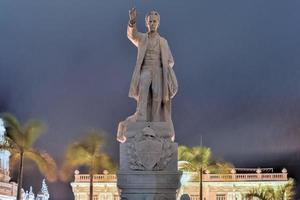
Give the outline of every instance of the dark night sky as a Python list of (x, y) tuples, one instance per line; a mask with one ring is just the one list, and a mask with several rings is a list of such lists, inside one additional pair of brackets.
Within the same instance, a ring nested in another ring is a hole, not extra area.
[[(231, 162), (239, 167), (266, 167), (287, 168), (290, 175), (300, 181), (300, 7), (300, 0), (253, 0), (249, 1), (233, 0), (135, 0), (139, 16), (138, 26), (140, 31), (145, 31), (144, 18), (146, 11), (155, 8), (161, 13), (160, 35), (167, 37), (175, 59), (175, 70), (180, 86), (179, 92), (173, 100), (173, 117), (176, 133), (176, 140), (179, 144), (190, 145), (199, 145), (201, 134), (205, 145), (211, 147), (215, 155)], [(106, 131), (108, 138), (107, 150), (117, 161), (118, 147), (115, 137), (118, 123), (135, 111), (135, 101), (127, 97), (130, 80), (136, 56), (136, 50), (126, 37), (126, 27), (128, 19), (128, 11), (133, 3), (128, 0), (23, 0), (0, 0), (0, 112), (10, 111), (23, 121), (32, 118), (39, 118), (48, 124), (48, 131), (41, 137), (36, 146), (50, 152), (60, 164), (66, 144), (78, 137), (88, 128), (100, 128)], [(51, 199), (58, 200), (72, 200), (72, 193), (69, 185), (58, 182), (49, 184)], [(25, 173), (25, 188), (32, 184), (36, 190), (40, 188), (41, 176), (35, 173), (36, 169), (30, 162)]]

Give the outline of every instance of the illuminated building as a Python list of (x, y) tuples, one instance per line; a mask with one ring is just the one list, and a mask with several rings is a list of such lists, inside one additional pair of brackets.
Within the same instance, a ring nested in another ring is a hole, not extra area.
[[(281, 173), (274, 173), (272, 168), (259, 169), (241, 168), (238, 168), (231, 170), (231, 174), (208, 174), (210, 173), (203, 174), (203, 200), (246, 200), (246, 194), (253, 188), (261, 186), (268, 186), (275, 187), (282, 186), (288, 183), (287, 170), (283, 169)], [(183, 194), (188, 194), (192, 200), (199, 200), (199, 177), (197, 173), (192, 173), (184, 172), (182, 178), (182, 186), (179, 192), (179, 196)]]
[[(114, 174), (109, 174), (106, 170), (101, 174), (94, 175), (93, 180), (94, 180), (93, 185), (93, 200), (119, 200), (119, 196), (116, 183), (117, 182), (116, 175)], [(89, 198), (89, 194), (90, 178), (89, 174), (79, 174), (79, 170), (75, 170), (75, 178), (74, 182), (71, 183), (73, 193), (75, 198), (73, 199), (78, 200), (88, 200)]]
[[(287, 171), (284, 168), (281, 173), (274, 173), (272, 168), (262, 169), (237, 168), (232, 170), (232, 174), (203, 174), (203, 200), (245, 200), (245, 194), (249, 192), (252, 188), (260, 186), (271, 186), (273, 187), (282, 186), (288, 183)], [(94, 175), (94, 196), (93, 200), (119, 200), (118, 192), (116, 184), (117, 179), (115, 174), (110, 174), (106, 171), (102, 174)], [(198, 173), (184, 172), (181, 180), (182, 186), (178, 192), (178, 198), (183, 194), (188, 194), (192, 200), (199, 200), (199, 180)], [(81, 174), (76, 169), (74, 182), (71, 183), (72, 188), (75, 200), (88, 200), (89, 196), (89, 174)]]
[[(9, 165), (9, 161), (10, 153), (9, 151), (4, 149), (0, 149), (0, 199), (3, 200), (14, 200), (16, 199), (17, 191), (17, 184), (13, 182), (10, 182)], [(2, 146), (5, 142), (5, 135), (4, 137), (5, 131), (4, 124), (1, 118), (0, 119), (0, 143)]]

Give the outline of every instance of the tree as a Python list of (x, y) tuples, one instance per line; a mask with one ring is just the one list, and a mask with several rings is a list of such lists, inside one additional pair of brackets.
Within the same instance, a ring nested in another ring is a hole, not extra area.
[(293, 179), (289, 178), (288, 183), (282, 186), (275, 187), (267, 186), (257, 187), (253, 188), (246, 194), (246, 198), (248, 199), (252, 199), (255, 197), (259, 199), (260, 200), (275, 200), (273, 199), (280, 200), (292, 200), (294, 196), (294, 188), (295, 184)]
[(93, 176), (101, 169), (113, 169), (114, 165), (111, 159), (107, 154), (102, 151), (104, 144), (104, 135), (96, 131), (90, 131), (85, 137), (73, 143), (68, 146), (65, 155), (65, 159), (61, 169), (60, 174), (62, 180), (67, 181), (70, 177), (75, 168), (81, 166), (85, 166), (89, 168), (90, 182), (90, 188), (89, 199), (92, 200), (93, 198)]
[(203, 172), (207, 170), (213, 173), (229, 173), (233, 166), (232, 164), (225, 162), (219, 162), (212, 160), (212, 154), (211, 149), (206, 147), (200, 146), (190, 147), (192, 148), (185, 146), (179, 146), (178, 150), (179, 170), (183, 170), (188, 171), (197, 172), (199, 176), (199, 194), (200, 200), (204, 199), (203, 198), (203, 186), (202, 182), (203, 176)]
[(260, 200), (272, 200), (276, 199), (275, 197), (275, 193), (273, 189), (274, 188), (268, 187), (262, 187), (258, 188), (253, 188), (247, 195), (246, 193), (246, 197), (247, 199), (251, 199), (256, 198)]
[(0, 146), (3, 149), (8, 149), (11, 153), (11, 159), (10, 159), (13, 163), (19, 161), (18, 177), (17, 200), (21, 200), (21, 192), (23, 180), (23, 176), (24, 158), (27, 158), (33, 161), (38, 167), (41, 173), (46, 176), (49, 181), (55, 181), (57, 176), (56, 175), (56, 164), (54, 160), (48, 153), (40, 151), (34, 148), (33, 145), (40, 136), (44, 130), (44, 124), (39, 121), (31, 120), (26, 123), (22, 126), (19, 122), (13, 115), (5, 112), (2, 116), (4, 123), (6, 131), (6, 143)]
[(287, 200), (292, 200), (294, 198), (295, 194), (295, 183), (294, 179), (290, 178), (289, 177), (288, 183), (283, 186), (280, 186), (278, 189), (278, 195), (281, 196), (282, 199)]

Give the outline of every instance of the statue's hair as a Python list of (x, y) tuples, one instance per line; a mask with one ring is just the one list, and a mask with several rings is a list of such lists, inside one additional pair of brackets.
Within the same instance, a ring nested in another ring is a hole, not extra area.
[(153, 15), (157, 16), (159, 21), (160, 21), (160, 16), (158, 12), (154, 10), (153, 10), (149, 12), (148, 12), (145, 17), (145, 21), (147, 24), (147, 20), (149, 16)]

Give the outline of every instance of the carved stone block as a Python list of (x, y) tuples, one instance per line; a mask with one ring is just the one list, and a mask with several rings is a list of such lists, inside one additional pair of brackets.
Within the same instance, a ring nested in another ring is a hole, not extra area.
[(129, 170), (160, 171), (162, 170), (177, 171), (177, 143), (172, 142), (171, 138), (168, 134), (171, 130), (167, 123), (159, 122), (143, 123), (136, 122), (132, 123), (129, 123), (126, 129), (125, 135), (127, 136), (126, 142), (120, 144), (120, 170)]
[(181, 174), (178, 172), (154, 171), (139, 171), (129, 172), (119, 171), (117, 175), (118, 177), (118, 181), (117, 185), (122, 191), (121, 199), (126, 200), (124, 199), (131, 200), (176, 200), (176, 191), (180, 186), (180, 180)]

